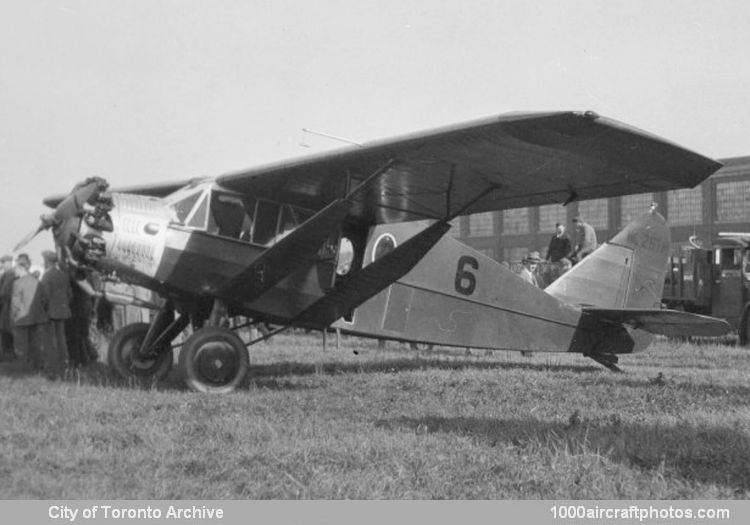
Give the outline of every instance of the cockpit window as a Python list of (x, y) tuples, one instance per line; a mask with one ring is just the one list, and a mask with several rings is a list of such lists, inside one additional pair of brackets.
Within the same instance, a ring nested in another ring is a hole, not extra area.
[(175, 212), (177, 222), (184, 224), (198, 199), (202, 195), (202, 191), (198, 191), (172, 204), (172, 207)]
[(200, 203), (190, 217), (187, 226), (198, 229), (202, 229), (206, 228), (206, 223), (208, 212), (208, 199), (205, 193), (201, 197)]
[(208, 228), (208, 233), (239, 239), (241, 235), (247, 214), (244, 204), (240, 198), (236, 196), (213, 191), (211, 201), (211, 207)]
[(198, 230), (203, 230), (210, 234), (231, 238), (265, 246), (272, 246), (314, 215), (313, 211), (275, 202), (262, 200), (216, 189), (205, 183), (197, 188), (184, 188), (166, 198), (174, 213), (173, 220), (181, 225)]

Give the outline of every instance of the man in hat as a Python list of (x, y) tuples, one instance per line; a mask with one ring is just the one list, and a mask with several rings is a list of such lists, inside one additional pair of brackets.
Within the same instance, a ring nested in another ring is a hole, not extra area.
[(573, 257), (577, 263), (582, 260), (589, 254), (593, 252), (597, 247), (597, 237), (594, 228), (583, 220), (579, 215), (572, 220), (576, 227), (576, 243)]
[(528, 283), (538, 287), (539, 285), (537, 278), (535, 274), (538, 266), (542, 261), (542, 260), (538, 251), (533, 251), (528, 253), (526, 257), (522, 261), (522, 267), (519, 276)]
[(16, 356), (13, 347), (12, 327), (10, 314), (11, 310), (11, 302), (13, 282), (16, 277), (13, 268), (13, 258), (9, 255), (5, 255), (0, 258), (0, 344), (0, 361), (8, 361), (15, 360)]
[(57, 256), (55, 252), (46, 251), (41, 254), (44, 260), (45, 272), (42, 277), (41, 283), (48, 298), (47, 313), (49, 320), (47, 327), (45, 341), (45, 367), (47, 375), (54, 377), (61, 375), (65, 368), (68, 358), (68, 351), (66, 342), (65, 323), (71, 316), (70, 303), (73, 295), (69, 276), (57, 266)]
[(31, 264), (27, 254), (23, 253), (17, 256), (15, 270), (17, 277), (13, 283), (11, 303), (11, 318), (15, 350), (24, 359), (26, 367), (34, 372), (43, 370), (44, 340), (44, 331), (47, 320), (46, 309), (47, 300), (42, 287), (34, 276), (29, 271)]

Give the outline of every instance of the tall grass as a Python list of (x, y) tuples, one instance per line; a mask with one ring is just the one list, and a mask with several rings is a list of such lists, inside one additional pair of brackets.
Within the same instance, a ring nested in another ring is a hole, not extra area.
[(5, 364), (0, 372), (0, 498), (204, 499), (247, 498), (257, 499), (418, 498), (483, 499), (510, 498), (674, 498), (679, 499), (746, 498), (750, 489), (750, 353), (730, 346), (659, 343), (646, 352), (621, 359), (625, 374), (614, 374), (579, 356), (554, 354), (521, 354), (445, 349), (415, 351), (391, 342), (384, 350), (364, 340), (346, 339), (338, 351), (332, 343), (324, 353), (319, 336), (278, 336), (270, 343), (252, 347), (249, 381), (237, 392), (224, 396), (207, 396), (185, 391), (175, 371), (162, 385), (145, 385), (118, 379), (102, 366), (94, 366), (57, 381), (22, 374)]

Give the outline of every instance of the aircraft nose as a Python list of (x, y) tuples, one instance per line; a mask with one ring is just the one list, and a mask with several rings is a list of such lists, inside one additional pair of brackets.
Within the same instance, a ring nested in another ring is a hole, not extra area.
[[(100, 199), (100, 194), (106, 190), (109, 184), (106, 180), (100, 177), (91, 177), (76, 185), (70, 193), (56, 205), (53, 212), (42, 216), (40, 225), (17, 244), (13, 251), (18, 251), (35, 237), (38, 233), (53, 227), (55, 231), (55, 239), (58, 244), (58, 236), (62, 242), (68, 242), (71, 234), (73, 225), (78, 226), (85, 205), (89, 202)], [(60, 234), (56, 233), (59, 228)]]

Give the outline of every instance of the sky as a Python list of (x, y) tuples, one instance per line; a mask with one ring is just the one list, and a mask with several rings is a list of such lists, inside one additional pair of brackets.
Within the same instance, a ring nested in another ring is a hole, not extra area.
[[(743, 0), (690, 1), (498, 0), (300, 1), (226, 0), (3, 0), (0, 38), (0, 252), (9, 253), (18, 240), (38, 225), (44, 196), (68, 192), (75, 183), (95, 174), (106, 178), (113, 187), (214, 175), (345, 146), (340, 142), (302, 131), (304, 127), (360, 143), (513, 111), (588, 110), (631, 124), (713, 158), (750, 155), (750, 32), (750, 3)], [(51, 233), (45, 232), (25, 249), (37, 263), (41, 251), (52, 246)]]

